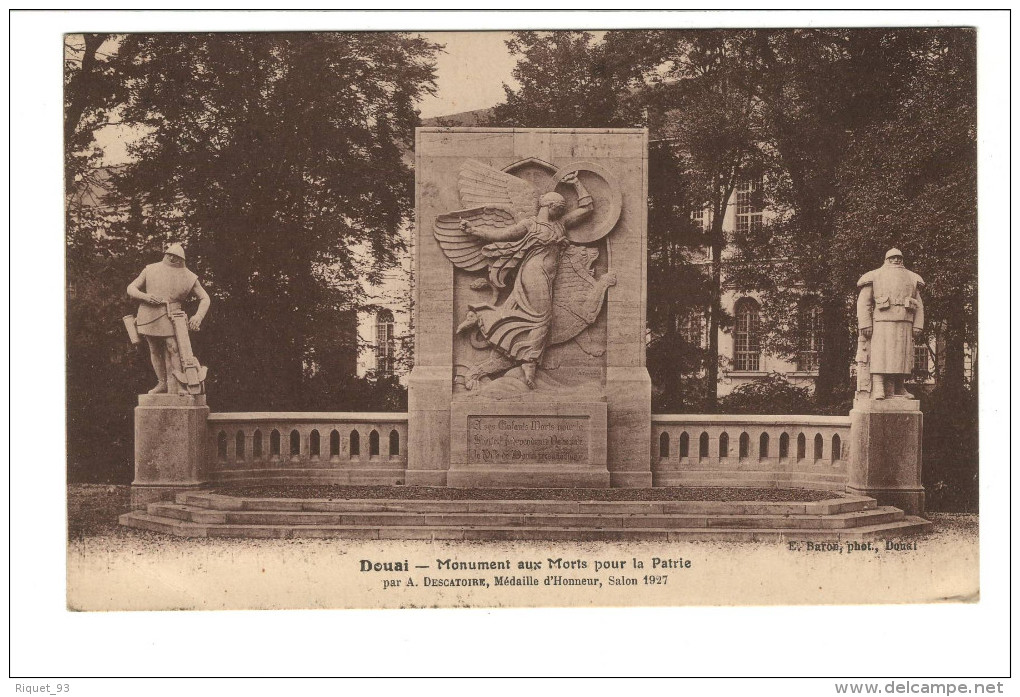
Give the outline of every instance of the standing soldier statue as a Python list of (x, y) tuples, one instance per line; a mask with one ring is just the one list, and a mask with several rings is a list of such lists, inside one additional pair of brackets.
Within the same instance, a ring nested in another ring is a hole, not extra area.
[(902, 251), (894, 248), (886, 253), (884, 266), (863, 275), (858, 282), (857, 318), (860, 335), (871, 346), (862, 346), (869, 358), (872, 398), (878, 400), (888, 397), (913, 398), (904, 388), (905, 379), (912, 373), (914, 338), (922, 333), (924, 321), (923, 303), (919, 292), (924, 283), (920, 276), (904, 267)]
[[(174, 243), (167, 247), (162, 261), (147, 265), (141, 273), (127, 288), (127, 294), (141, 303), (135, 318), (125, 317), (129, 332), (137, 326), (137, 334), (143, 336), (149, 345), (151, 362), (159, 382), (148, 394), (197, 394), (202, 392), (206, 369), (199, 365), (192, 353), (188, 331), (198, 331), (210, 305), (210, 297), (199, 283), (196, 274), (185, 267), (185, 253), (182, 245)], [(189, 320), (183, 312), (182, 303), (192, 296), (199, 300), (198, 309)]]

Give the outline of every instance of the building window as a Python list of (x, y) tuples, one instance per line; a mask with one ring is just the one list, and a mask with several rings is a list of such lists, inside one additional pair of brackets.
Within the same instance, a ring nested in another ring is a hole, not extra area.
[(685, 342), (690, 345), (700, 348), (707, 348), (707, 336), (705, 330), (706, 322), (704, 313), (698, 309), (693, 309), (678, 319), (678, 329)]
[(735, 309), (734, 350), (734, 365), (736, 371), (760, 371), (760, 316), (758, 304), (753, 299), (745, 298), (738, 301)]
[(762, 219), (762, 182), (761, 178), (741, 182), (738, 186), (736, 193), (736, 232), (745, 234), (758, 231), (761, 227)]
[(804, 301), (800, 309), (799, 318), (799, 331), (798, 370), (803, 372), (818, 371), (819, 357), (823, 349), (823, 338), (822, 309), (816, 300), (811, 299)]
[(375, 345), (376, 361), (376, 374), (388, 376), (393, 374), (394, 362), (394, 319), (391, 310), (384, 309), (379, 312), (376, 319), (376, 341)]
[(691, 214), (691, 218), (694, 230), (701, 232), (705, 232), (709, 230), (711, 226), (712, 218), (711, 214), (706, 208), (700, 208), (695, 210)]
[(914, 340), (913, 363), (913, 368), (912, 372), (914, 379), (923, 381), (930, 377), (929, 360), (929, 347), (924, 338), (918, 338)]

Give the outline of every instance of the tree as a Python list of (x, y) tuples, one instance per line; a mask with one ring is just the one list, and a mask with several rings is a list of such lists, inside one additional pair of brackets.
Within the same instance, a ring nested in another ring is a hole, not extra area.
[(412, 173), (403, 159), (417, 121), (414, 101), (434, 89), (434, 54), (439, 48), (421, 38), (391, 33), (317, 33), (313, 34), (196, 34), (128, 35), (120, 48), (119, 59), (133, 86), (123, 119), (146, 133), (131, 150), (137, 159), (118, 176), (118, 185), (129, 198), (139, 200), (141, 215), (122, 226), (123, 234), (161, 241), (186, 241), (190, 264), (198, 269), (213, 298), (213, 315), (201, 338), (205, 361), (212, 366), (212, 390), (219, 405), (249, 408), (298, 408), (322, 359), (344, 349), (335, 343), (354, 340), (352, 331), (324, 331), (366, 304), (362, 281), (376, 282), (404, 245), (398, 232), (412, 214)]
[(977, 288), (976, 51), (974, 31), (957, 29), (925, 30), (925, 45), (919, 49), (920, 59), (888, 119), (876, 127), (852, 133), (836, 177), (845, 199), (835, 221), (835, 251), (846, 262), (836, 271), (838, 282), (847, 287), (855, 282), (854, 272), (873, 267), (889, 247), (897, 246), (907, 254), (908, 264), (926, 280), (924, 295), (928, 334), (939, 327), (944, 345), (937, 367), (937, 381), (947, 394), (959, 394), (964, 385), (964, 357), (967, 344), (974, 350), (977, 340)]
[(124, 309), (121, 299), (130, 273), (137, 273), (132, 248), (112, 245), (110, 235), (122, 213), (122, 201), (115, 190), (109, 168), (102, 166), (103, 152), (96, 142), (95, 132), (111, 124), (126, 94), (126, 85), (115, 59), (118, 37), (107, 34), (65, 35), (64, 54), (64, 108), (67, 372), (67, 432), (69, 477), (76, 480), (122, 480), (130, 476), (131, 416), (135, 395), (116, 390), (123, 380), (140, 379), (142, 374), (133, 360), (120, 318)]
[(81, 190), (80, 182), (88, 170), (95, 169), (97, 152), (94, 143), (94, 132), (109, 124), (112, 116), (125, 93), (123, 77), (118, 71), (111, 52), (115, 51), (116, 38), (110, 34), (87, 33), (79, 35), (70, 34), (65, 36), (64, 45), (64, 138), (66, 158), (65, 165), (65, 191), (69, 193)]
[[(705, 363), (707, 394), (713, 403), (717, 395), (719, 360), (718, 332), (729, 322), (721, 306), (724, 279), (723, 254), (729, 242), (723, 230), (725, 214), (740, 180), (762, 170), (760, 103), (747, 84), (750, 32), (689, 30), (679, 31), (611, 32), (606, 37), (607, 52), (625, 57), (624, 64), (630, 67), (629, 76), (633, 98), (644, 106), (654, 134), (678, 152), (689, 192), (687, 219), (695, 212), (701, 213), (703, 234), (686, 242), (689, 248), (707, 247), (710, 267), (706, 299), (703, 294), (694, 294), (686, 303), (700, 298), (708, 309), (708, 359)], [(669, 227), (682, 238), (685, 224), (673, 219)]]
[(521, 86), (516, 91), (504, 83), (505, 101), (493, 108), (489, 123), (496, 126), (585, 128), (635, 125), (635, 114), (624, 112), (625, 82), (621, 81), (619, 61), (603, 42), (594, 42), (592, 33), (580, 31), (560, 31), (550, 32), (516, 31), (506, 43), (511, 54), (519, 57), (513, 75)]
[[(188, 259), (214, 297), (212, 313), (195, 339), (196, 351), (210, 368), (210, 402), (223, 409), (344, 409), (362, 403), (397, 409), (405, 398), (400, 387), (340, 376), (335, 363), (356, 349), (355, 312), (364, 307), (363, 280), (375, 280), (402, 249), (398, 230), (410, 220), (412, 175), (405, 160), (417, 121), (414, 100), (433, 89), (435, 44), (402, 34), (351, 34), (172, 34), (69, 38), (65, 68), (65, 148), (69, 182), (67, 215), (69, 475), (76, 480), (126, 480), (131, 474), (131, 412), (136, 392), (152, 378), (147, 356), (128, 345), (120, 317), (135, 311), (123, 290), (145, 264), (157, 260), (165, 242), (178, 239), (187, 245)], [(96, 143), (94, 131), (115, 121), (134, 140), (131, 162), (101, 168), (102, 150)]]
[(705, 367), (718, 361), (701, 342), (705, 309), (711, 306), (712, 294), (711, 277), (696, 263), (703, 239), (703, 230), (692, 221), (691, 211), (700, 206), (700, 195), (694, 188), (689, 166), (682, 152), (669, 141), (659, 140), (649, 144), (648, 248), (648, 326), (651, 336), (647, 350), (647, 364), (653, 385), (653, 409), (668, 412), (699, 412), (714, 407), (714, 391), (709, 391), (702, 377)]
[(923, 57), (926, 35), (919, 30), (806, 30), (754, 32), (749, 81), (763, 105), (769, 142), (774, 146), (783, 175), (774, 179), (769, 194), (773, 206), (785, 213), (772, 224), (738, 237), (742, 263), (735, 265), (735, 281), (743, 287), (761, 291), (768, 297), (767, 310), (774, 335), (786, 332), (787, 344), (796, 328), (788, 321), (795, 298), (809, 293), (818, 299), (822, 310), (823, 347), (815, 393), (821, 401), (837, 399), (840, 388), (848, 383), (852, 336), (850, 310), (853, 286), (846, 283), (844, 271), (849, 265), (837, 248), (837, 221), (846, 201), (847, 190), (838, 177), (841, 165), (846, 159), (852, 134), (861, 134), (886, 122), (906, 95), (905, 90)]
[(66, 35), (64, 42), (64, 122), (66, 239), (68, 247), (68, 263), (84, 274), (90, 267), (98, 252), (97, 246), (112, 224), (120, 202), (113, 187), (108, 168), (102, 167), (102, 150), (96, 145), (95, 132), (112, 124), (113, 116), (126, 97), (126, 85), (114, 56), (118, 39), (113, 34)]

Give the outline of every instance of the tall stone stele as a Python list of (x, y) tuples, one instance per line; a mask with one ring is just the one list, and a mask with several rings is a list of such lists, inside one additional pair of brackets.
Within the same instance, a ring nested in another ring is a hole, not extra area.
[[(149, 265), (127, 288), (128, 295), (139, 302), (137, 315), (123, 317), (131, 343), (139, 344), (145, 337), (158, 384), (147, 393), (139, 395), (135, 415), (134, 479), (132, 485), (132, 507), (140, 508), (151, 502), (170, 498), (177, 492), (200, 487), (206, 483), (205, 456), (207, 422), (209, 413), (204, 386), (207, 371), (193, 354), (189, 332), (198, 330), (210, 304), (210, 300), (194, 273), (186, 268), (184, 248), (179, 243), (166, 247), (163, 260)], [(183, 311), (183, 303), (191, 297), (199, 299), (198, 311), (189, 319)]]
[(406, 484), (488, 487), (650, 487), (650, 380), (645, 366), (647, 133), (644, 129), (548, 129), (420, 128), (416, 135), (415, 366), (409, 378), (409, 456)]
[(881, 504), (896, 506), (911, 514), (921, 514), (924, 510), (924, 491), (921, 478), (922, 434), (922, 414), (917, 400), (905, 390), (904, 384), (912, 371), (914, 336), (922, 332), (924, 321), (923, 302), (920, 293), (924, 283), (921, 277), (903, 267), (903, 255), (897, 248), (886, 253), (885, 265), (867, 273), (858, 282), (857, 314), (859, 335), (856, 362), (858, 382), (851, 418), (851, 445), (848, 491), (876, 498)]

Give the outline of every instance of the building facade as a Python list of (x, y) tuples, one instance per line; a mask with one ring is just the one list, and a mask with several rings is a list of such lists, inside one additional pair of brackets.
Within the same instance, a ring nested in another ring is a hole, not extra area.
[[(777, 355), (764, 351), (762, 337), (762, 302), (759, 294), (742, 292), (726, 281), (726, 265), (734, 256), (734, 247), (728, 246), (723, 253), (723, 286), (720, 300), (722, 309), (733, 318), (732, 325), (718, 330), (719, 383), (717, 389), (718, 396), (725, 396), (740, 386), (775, 373), (780, 374), (792, 384), (813, 390), (818, 374), (818, 363), (824, 344), (821, 306), (816, 299), (806, 294), (801, 298), (791, 322), (796, 332), (796, 352), (792, 355)], [(775, 214), (763, 206), (761, 192), (763, 184), (760, 178), (740, 182), (726, 208), (722, 229), (728, 240), (732, 240), (735, 233), (748, 232), (773, 218)], [(915, 342), (913, 382), (933, 385), (942, 346), (939, 327)], [(688, 341), (704, 349), (708, 349), (708, 308), (689, 315), (685, 328)], [(698, 211), (691, 215), (695, 225), (707, 231), (712, 223), (709, 211)], [(972, 376), (972, 350), (968, 347), (965, 360), (967, 380)], [(695, 263), (711, 265), (710, 251), (706, 248)]]
[(374, 309), (359, 313), (358, 320), (358, 353), (356, 371), (358, 377), (395, 377), (404, 385), (410, 369), (413, 349), (412, 340), (411, 298), (412, 294), (411, 252), (409, 247), (408, 252), (402, 256), (398, 266), (384, 275), (380, 283), (366, 286), (368, 304)]

